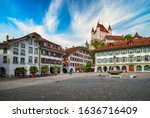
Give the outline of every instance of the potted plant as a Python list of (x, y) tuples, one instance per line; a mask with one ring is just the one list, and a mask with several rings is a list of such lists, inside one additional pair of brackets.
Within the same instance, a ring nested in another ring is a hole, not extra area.
[(53, 66), (52, 69), (55, 75), (55, 77), (58, 73), (58, 66)]
[(35, 77), (36, 72), (38, 72), (38, 70), (36, 66), (31, 66), (29, 72), (30, 70), (31, 75), (32, 73), (32, 78), (36, 78)]
[(47, 65), (43, 65), (41, 68), (41, 72), (45, 74), (43, 75), (46, 76), (46, 72), (50, 71), (49, 70), (49, 67)]

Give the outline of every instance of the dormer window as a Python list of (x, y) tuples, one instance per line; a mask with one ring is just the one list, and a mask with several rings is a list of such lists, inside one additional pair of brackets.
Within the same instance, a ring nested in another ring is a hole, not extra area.
[(108, 47), (112, 47), (113, 45), (114, 44), (110, 43), (109, 42)]
[(134, 44), (133, 41), (130, 40), (127, 44), (130, 45)]

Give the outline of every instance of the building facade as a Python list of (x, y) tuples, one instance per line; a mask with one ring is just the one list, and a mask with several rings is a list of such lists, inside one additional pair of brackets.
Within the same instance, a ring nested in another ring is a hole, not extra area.
[[(118, 70), (121, 70), (129, 72), (150, 72), (150, 38), (137, 38), (129, 41), (123, 41), (119, 42), (109, 43), (103, 46), (98, 49), (95, 50), (95, 72), (106, 72), (109, 70), (113, 69), (114, 64), (116, 66)], [(115, 61), (114, 59), (115, 57)]]
[(66, 51), (66, 55), (64, 57), (64, 72), (70, 72), (71, 69), (73, 72), (76, 72), (76, 67), (85, 66), (87, 62), (91, 62), (92, 64), (92, 58), (87, 51), (83, 50), (83, 48), (81, 47), (74, 47), (70, 48), (67, 48)]
[[(61, 46), (51, 42), (49, 42), (50, 44), (51, 45), (57, 45), (58, 49), (57, 49), (54, 47), (51, 48), (43, 46), (43, 42), (47, 42), (46, 43), (49, 41), (46, 41), (38, 34), (36, 33), (32, 33), (23, 37), (15, 39), (9, 39), (8, 35), (7, 38), (7, 40), (2, 43), (0, 43), (0, 76), (11, 77), (18, 76), (17, 73), (17, 69), (21, 67), (23, 67), (27, 70), (26, 71), (25, 75), (30, 75), (30, 71), (29, 71), (31, 66), (36, 66), (38, 69), (40, 74), (41, 72), (41, 66), (45, 64), (41, 59), (45, 58), (45, 55), (43, 53), (43, 48), (44, 48), (50, 52), (54, 53), (57, 52), (60, 54), (59, 58), (59, 60), (57, 56), (49, 55), (47, 58), (53, 60), (53, 59), (56, 60), (62, 61), (57, 64), (56, 62), (56, 65), (59, 65), (60, 68), (62, 68), (62, 63), (64, 51), (63, 51)], [(51, 64), (50, 60), (48, 61), (50, 62), (46, 62), (46, 63), (50, 68), (53, 64), (54, 66), (53, 61), (51, 66)]]

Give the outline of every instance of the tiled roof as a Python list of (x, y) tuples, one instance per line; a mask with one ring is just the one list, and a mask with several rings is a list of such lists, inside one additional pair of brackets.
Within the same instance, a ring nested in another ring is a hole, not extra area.
[(141, 36), (136, 32), (134, 36), (134, 38), (142, 38), (142, 36)]
[[(108, 31), (104, 26), (103, 24), (99, 24), (99, 21), (97, 24), (97, 29), (99, 26), (100, 31), (108, 33)], [(95, 29), (94, 34), (96, 31)]]
[(123, 36), (111, 35), (106, 35), (105, 38), (109, 40), (122, 40), (123, 38)]
[(66, 53), (65, 57), (69, 56), (71, 53), (75, 52), (80, 49), (82, 48), (79, 46), (77, 47), (68, 48), (66, 49)]
[(55, 44), (56, 46), (61, 48), (62, 51), (62, 47), (59, 45), (50, 41), (43, 38), (38, 34), (39, 33), (34, 32), (32, 33), (31, 33), (20, 38), (10, 39), (6, 41), (5, 41), (2, 43), (0, 43), (0, 46), (6, 46), (14, 42), (22, 40), (25, 38), (27, 38), (31, 36), (35, 36), (39, 37), (41, 42), (46, 42), (50, 44)]
[(108, 31), (104, 26), (103, 24), (99, 24), (99, 23), (98, 21), (97, 28), (99, 27), (100, 28), (100, 32), (101, 31), (108, 33)]
[(150, 47), (150, 37), (146, 37), (148, 38), (141, 38), (135, 39), (128, 41), (123, 41), (111, 43), (109, 43), (99, 48), (95, 49), (96, 52), (100, 51), (104, 51), (118, 49), (135, 48), (134, 47), (148, 46), (149, 45)]

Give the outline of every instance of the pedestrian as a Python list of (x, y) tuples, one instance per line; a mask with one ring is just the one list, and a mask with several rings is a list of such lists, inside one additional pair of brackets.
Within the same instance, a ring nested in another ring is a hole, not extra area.
[(70, 69), (70, 75), (72, 75), (72, 69)]

